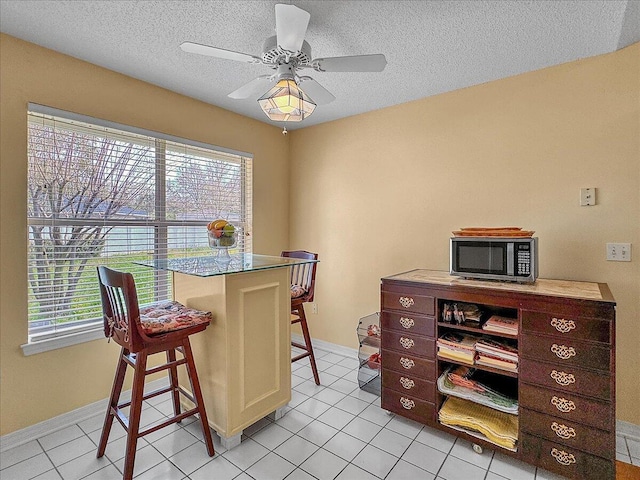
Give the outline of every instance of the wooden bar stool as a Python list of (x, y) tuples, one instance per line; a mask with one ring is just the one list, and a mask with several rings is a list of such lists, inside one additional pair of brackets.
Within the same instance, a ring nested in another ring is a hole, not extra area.
[[(215, 453), (189, 339), (191, 335), (205, 330), (212, 318), (211, 313), (190, 309), (177, 302), (169, 301), (160, 302), (144, 307), (139, 307), (134, 279), (130, 273), (120, 272), (100, 265), (98, 272), (102, 304), (105, 336), (122, 346), (97, 454), (98, 459), (104, 455), (113, 419), (117, 419), (127, 431), (127, 438), (123, 479), (132, 480), (138, 438), (194, 415), (199, 414), (207, 451), (210, 457)], [(143, 400), (171, 392), (174, 412), (174, 416), (143, 431), (139, 431)], [(145, 376), (167, 369), (170, 382), (169, 386), (144, 394)], [(127, 366), (133, 367), (134, 371), (131, 398), (130, 402), (118, 403), (126, 374)], [(178, 366), (185, 364), (191, 387), (190, 393), (178, 384)], [(159, 366), (147, 369), (147, 360), (150, 355), (164, 352), (168, 361)], [(180, 393), (196, 405), (192, 409), (181, 412)], [(122, 411), (125, 407), (130, 407), (128, 418)], [(176, 352), (180, 353), (183, 358), (177, 359)]]
[[(292, 341), (291, 345), (303, 350), (305, 352), (292, 358), (293, 362), (309, 357), (314, 379), (316, 384), (320, 386), (320, 381), (310, 336), (303, 304), (306, 302), (313, 302), (314, 296), (316, 269), (317, 263), (308, 263), (310, 264), (293, 265), (291, 268), (291, 314), (292, 324), (300, 323), (305, 343), (304, 345), (297, 342)], [(281, 257), (286, 257), (311, 260), (318, 260), (318, 254), (301, 250), (295, 251), (285, 251), (281, 252)]]

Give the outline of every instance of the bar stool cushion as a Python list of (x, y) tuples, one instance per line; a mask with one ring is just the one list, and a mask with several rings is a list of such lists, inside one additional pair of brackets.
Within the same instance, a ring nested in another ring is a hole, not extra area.
[(291, 298), (297, 298), (302, 296), (306, 294), (308, 292), (302, 286), (293, 284), (295, 285), (291, 285)]
[(210, 312), (201, 311), (189, 308), (175, 301), (160, 301), (140, 308), (140, 320), (142, 328), (145, 334), (149, 336), (161, 334), (209, 322), (213, 319)]

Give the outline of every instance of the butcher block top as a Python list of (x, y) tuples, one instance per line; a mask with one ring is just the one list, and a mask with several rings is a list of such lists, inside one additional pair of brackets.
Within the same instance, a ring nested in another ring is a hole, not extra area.
[(477, 288), (489, 288), (495, 290), (502, 290), (527, 294), (575, 298), (585, 300), (589, 300), (616, 303), (606, 284), (567, 280), (544, 279), (538, 278), (535, 283), (527, 284), (522, 284), (511, 282), (492, 281), (471, 279), (467, 279), (452, 275), (444, 271), (417, 269), (383, 278), (383, 280), (392, 280), (453, 286), (459, 286)]

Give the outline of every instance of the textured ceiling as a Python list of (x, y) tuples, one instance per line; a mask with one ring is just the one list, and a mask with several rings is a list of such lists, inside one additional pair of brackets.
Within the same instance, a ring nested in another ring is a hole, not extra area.
[(255, 99), (233, 100), (226, 95), (257, 76), (272, 73), (268, 67), (185, 53), (178, 47), (184, 40), (260, 56), (264, 39), (275, 34), (275, 3), (292, 3), (312, 14), (305, 39), (311, 44), (313, 58), (322, 57), (383, 53), (389, 63), (384, 71), (377, 73), (333, 73), (304, 71), (336, 96), (332, 103), (318, 106), (314, 114), (299, 124), (287, 124), (288, 129), (300, 128), (587, 57), (611, 52), (640, 41), (640, 0), (582, 0), (532, 1), (519, 0), (417, 1), (339, 1), (317, 0), (272, 1), (268, 0), (174, 1), (86, 1), (0, 0), (0, 31), (34, 43), (267, 123), (273, 123), (262, 113)]

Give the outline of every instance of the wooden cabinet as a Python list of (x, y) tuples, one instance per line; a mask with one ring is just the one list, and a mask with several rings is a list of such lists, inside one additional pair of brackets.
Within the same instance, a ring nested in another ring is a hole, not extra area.
[[(397, 414), (465, 438), (479, 445), (496, 450), (570, 478), (603, 480), (615, 478), (615, 303), (607, 285), (594, 283), (540, 279), (536, 283), (524, 285), (461, 279), (442, 272), (414, 270), (382, 279), (381, 291), (382, 357), (382, 407)], [(518, 362), (517, 373), (477, 364), (472, 367), (505, 384), (511, 384), (517, 401), (517, 441), (514, 451), (500, 447), (476, 432), (455, 430), (439, 422), (438, 412), (448, 397), (438, 389), (438, 377), (460, 362), (438, 357), (438, 339), (448, 332), (452, 332), (505, 342), (517, 349)], [(443, 321), (443, 307), (454, 302), (475, 304), (483, 313), (480, 323), (451, 324)], [(518, 335), (486, 332), (480, 326), (491, 315), (505, 316), (518, 321)]]

